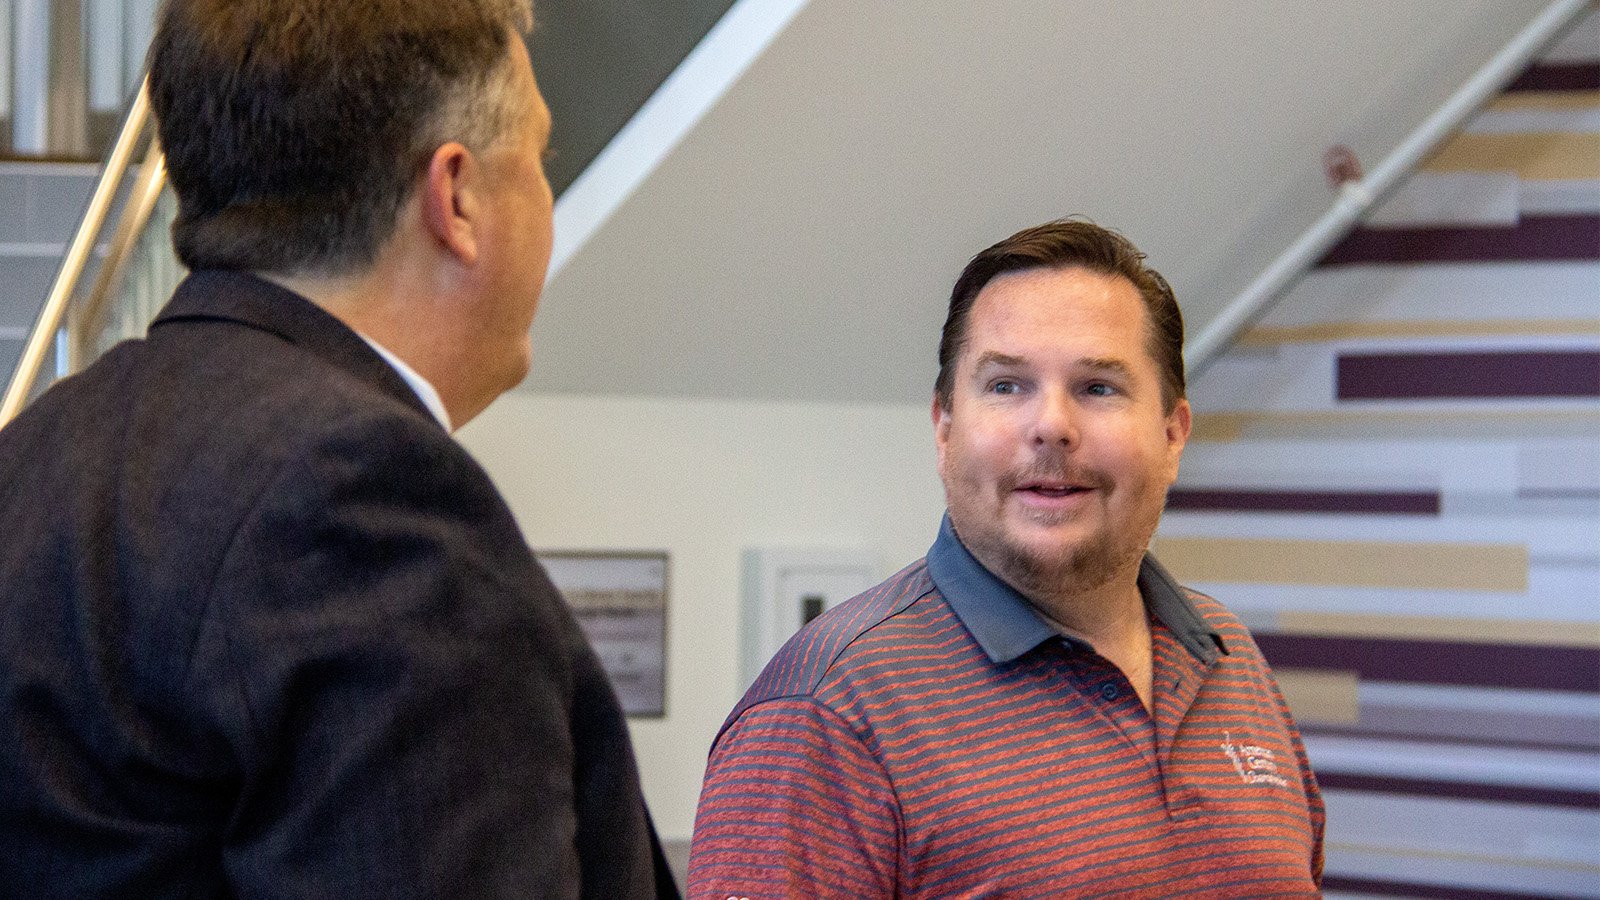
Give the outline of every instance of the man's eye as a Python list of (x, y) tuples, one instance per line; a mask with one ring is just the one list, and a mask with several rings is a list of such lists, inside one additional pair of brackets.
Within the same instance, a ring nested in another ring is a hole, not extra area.
[(1086, 392), (1092, 396), (1111, 396), (1116, 393), (1116, 389), (1112, 386), (1108, 384), (1099, 382), (1089, 384), (1086, 388)]
[(998, 380), (990, 384), (990, 393), (1001, 394), (1014, 394), (1020, 391), (1021, 387), (1017, 382), (1009, 380)]

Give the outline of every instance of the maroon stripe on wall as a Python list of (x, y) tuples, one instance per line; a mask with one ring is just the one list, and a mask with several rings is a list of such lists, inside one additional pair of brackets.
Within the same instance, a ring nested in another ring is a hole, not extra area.
[(1576, 808), (1590, 810), (1600, 809), (1600, 791), (1566, 790), (1547, 788), (1495, 784), (1395, 778), (1318, 770), (1316, 776), (1319, 787), (1409, 795)]
[(1240, 488), (1174, 488), (1169, 491), (1166, 506), (1167, 510), (1204, 511), (1244, 511), (1269, 512), (1439, 515), (1440, 497), (1437, 492), (1302, 491), (1263, 490)]
[(1545, 63), (1533, 64), (1506, 87), (1505, 91), (1583, 91), (1600, 89), (1600, 62)]
[(1563, 896), (1475, 889), (1452, 885), (1429, 884), (1369, 879), (1325, 874), (1321, 884), (1323, 889), (1375, 895), (1408, 898), (1442, 898), (1446, 900), (1563, 900)]
[(1335, 394), (1338, 400), (1460, 398), (1600, 397), (1600, 350), (1551, 350), (1547, 351), (1342, 354), (1337, 359)]
[(1256, 633), (1255, 640), (1272, 666), (1354, 670), (1364, 679), (1402, 682), (1600, 693), (1600, 648), (1472, 643), (1465, 642)]
[(1356, 227), (1318, 262), (1318, 266), (1394, 263), (1600, 260), (1600, 214), (1566, 214), (1562, 215), (1523, 215), (1515, 226)]

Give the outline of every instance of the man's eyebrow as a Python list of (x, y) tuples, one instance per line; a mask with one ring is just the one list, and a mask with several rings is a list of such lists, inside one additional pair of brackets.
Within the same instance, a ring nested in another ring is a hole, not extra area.
[(994, 366), (1000, 367), (1021, 366), (1027, 362), (1024, 358), (990, 350), (983, 352), (976, 361), (974, 367), (978, 369)]
[(1078, 364), (1086, 368), (1112, 373), (1122, 376), (1131, 376), (1133, 369), (1128, 363), (1120, 359), (1112, 358), (1087, 357), (1079, 359)]

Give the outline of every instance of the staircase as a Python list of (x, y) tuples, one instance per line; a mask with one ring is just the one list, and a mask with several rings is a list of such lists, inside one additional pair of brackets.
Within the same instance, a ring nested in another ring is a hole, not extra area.
[[(103, 159), (117, 132), (125, 99), (134, 93), (159, 0), (0, 0), (0, 390), (11, 377), (93, 188)], [(590, 163), (733, 4), (733, 0), (686, 0), (665, 6), (641, 0), (541, 0), (535, 5), (540, 24), (529, 44), (541, 85), (555, 122), (548, 175), (558, 196)], [(161, 293), (170, 270), (146, 278), (141, 269), (172, 270), (174, 261), (133, 261), (128, 277), (136, 294)], [(124, 335), (142, 333), (142, 323), (131, 320), (158, 307), (162, 297), (140, 296), (133, 310), (112, 311), (112, 319)], [(113, 219), (99, 238), (92, 268), (110, 235)], [(55, 366), (47, 363), (34, 392), (50, 381)], [(154, 255), (159, 241), (141, 240), (146, 258)], [(80, 293), (94, 282), (92, 270), (79, 279)]]
[(82, 214), (100, 168), (95, 163), (0, 161), (0, 376), (8, 377), (15, 367), (27, 337), (58, 268), (66, 246)]

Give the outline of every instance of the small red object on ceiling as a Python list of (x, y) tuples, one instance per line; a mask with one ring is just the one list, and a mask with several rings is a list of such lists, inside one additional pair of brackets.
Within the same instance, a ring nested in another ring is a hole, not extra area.
[(1347, 182), (1360, 181), (1363, 177), (1362, 166), (1354, 151), (1346, 145), (1340, 144), (1330, 147), (1324, 154), (1323, 163), (1330, 188), (1337, 191)]

